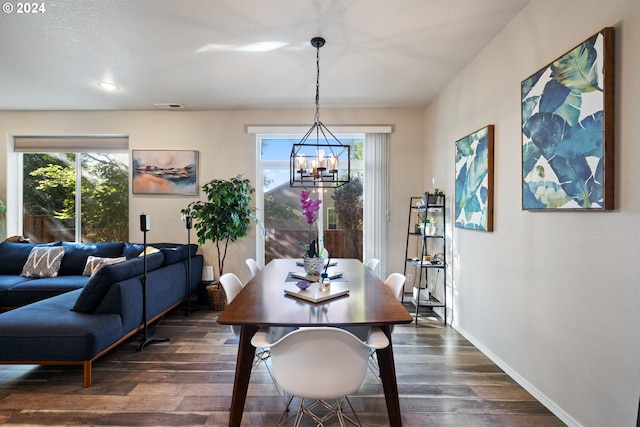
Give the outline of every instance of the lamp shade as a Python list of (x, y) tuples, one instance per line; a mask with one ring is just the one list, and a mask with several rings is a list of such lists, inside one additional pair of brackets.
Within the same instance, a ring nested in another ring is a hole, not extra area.
[(203, 266), (202, 275), (202, 281), (205, 282), (213, 282), (214, 278), (213, 267), (208, 265), (204, 265), (206, 266)]

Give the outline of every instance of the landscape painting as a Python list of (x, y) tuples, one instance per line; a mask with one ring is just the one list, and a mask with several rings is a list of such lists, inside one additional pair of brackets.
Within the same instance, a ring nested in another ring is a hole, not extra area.
[(132, 190), (134, 194), (157, 194), (180, 195), (197, 195), (198, 190), (197, 181), (197, 174), (198, 152), (185, 150), (132, 150)]
[(489, 125), (461, 139), (456, 142), (455, 177), (455, 227), (464, 228), (485, 231), (493, 231), (493, 163), (494, 125)]
[(614, 130), (613, 73), (613, 28), (605, 28), (550, 64), (523, 81), (521, 86), (522, 118), (522, 208), (526, 210), (602, 210), (613, 209), (613, 136)]

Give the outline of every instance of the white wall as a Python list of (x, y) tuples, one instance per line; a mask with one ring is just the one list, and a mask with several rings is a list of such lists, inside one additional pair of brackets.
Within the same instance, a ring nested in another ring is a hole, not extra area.
[[(425, 187), (434, 181), (446, 189), (451, 207), (453, 197), (455, 141), (488, 124), (495, 124), (494, 233), (451, 228), (450, 271), (453, 284), (453, 323), (455, 327), (570, 425), (599, 426), (635, 426), (640, 388), (640, 269), (638, 244), (640, 212), (639, 148), (640, 88), (640, 2), (636, 0), (533, 0), (517, 18), (425, 109), (426, 159)], [(604, 212), (530, 212), (521, 210), (520, 81), (606, 26), (615, 26), (616, 50), (616, 98), (615, 211)]]
[[(200, 185), (216, 178), (229, 178), (243, 173), (256, 186), (256, 148), (255, 135), (246, 134), (246, 125), (312, 125), (314, 110), (266, 110), (262, 111), (214, 111), (192, 112), (185, 111), (61, 112), (0, 112), (0, 133), (7, 142), (12, 134), (129, 134), (130, 149), (194, 149), (200, 151)], [(406, 213), (409, 197), (424, 191), (420, 177), (423, 167), (423, 110), (408, 110), (356, 109), (352, 110), (321, 110), (322, 120), (330, 129), (332, 125), (392, 125), (391, 185), (394, 191), (391, 197), (390, 230), (404, 230), (406, 226)], [(152, 227), (147, 237), (149, 242), (187, 242), (187, 234), (178, 212), (196, 197), (130, 195), (130, 241), (142, 241), (138, 218), (141, 212), (150, 214)], [(224, 272), (235, 272), (244, 280), (248, 280), (248, 272), (243, 259), (255, 256), (255, 226), (250, 236), (231, 245), (224, 267)], [(390, 233), (389, 256), (386, 266), (387, 271), (403, 271), (405, 234)], [(0, 199), (6, 200), (6, 144), (2, 144), (0, 150)], [(214, 245), (209, 242), (201, 248), (207, 264), (217, 266)], [(192, 242), (196, 240), (195, 231), (192, 231)]]

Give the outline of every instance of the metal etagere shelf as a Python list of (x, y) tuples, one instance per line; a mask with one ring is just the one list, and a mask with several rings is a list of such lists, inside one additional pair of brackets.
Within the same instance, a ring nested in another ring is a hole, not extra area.
[[(419, 317), (442, 317), (445, 325), (447, 321), (446, 281), (446, 233), (445, 198), (443, 194), (436, 195), (427, 193), (423, 196), (411, 197), (409, 208), (404, 274), (414, 274), (415, 281), (412, 295), (409, 300), (415, 307), (414, 315), (416, 323)], [(435, 308), (442, 308), (443, 316), (435, 312)], [(441, 299), (433, 295), (442, 295)], [(442, 273), (442, 281), (439, 280)]]

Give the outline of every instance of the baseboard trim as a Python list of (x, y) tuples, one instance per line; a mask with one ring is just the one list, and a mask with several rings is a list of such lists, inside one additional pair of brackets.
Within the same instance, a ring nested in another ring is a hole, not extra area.
[(517, 372), (510, 367), (506, 362), (493, 353), (472, 335), (458, 325), (455, 325), (454, 328), (465, 338), (469, 341), (516, 382), (532, 395), (563, 422), (571, 427), (582, 427), (582, 425), (574, 419), (554, 402), (543, 393), (531, 384)]

